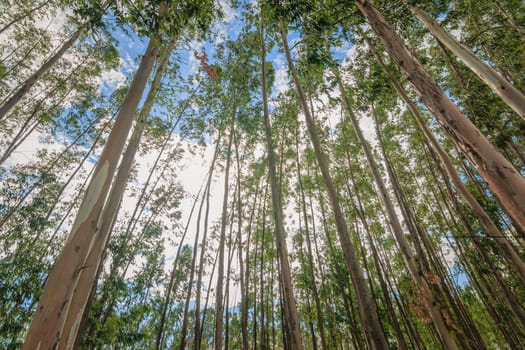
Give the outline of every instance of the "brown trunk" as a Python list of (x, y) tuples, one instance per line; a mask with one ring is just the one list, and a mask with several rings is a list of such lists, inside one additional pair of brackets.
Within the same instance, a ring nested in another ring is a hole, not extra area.
[(407, 78), (414, 86), (422, 101), (435, 116), (447, 133), (462, 150), (476, 168), (478, 172), (487, 183), (493, 194), (497, 197), (505, 211), (525, 231), (525, 179), (518, 173), (510, 162), (502, 156), (489, 141), (459, 110), (440, 88), (418, 60), (408, 49), (399, 37), (370, 0), (356, 0), (357, 5), (383, 43), (388, 52), (401, 69)]

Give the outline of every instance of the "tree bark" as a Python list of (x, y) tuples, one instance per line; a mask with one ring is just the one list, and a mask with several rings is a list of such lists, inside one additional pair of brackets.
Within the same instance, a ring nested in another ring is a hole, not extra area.
[(133, 121), (133, 117), (152, 69), (159, 47), (157, 40), (152, 37), (121, 108), (103, 151), (101, 155), (76, 217), (70, 237), (48, 278), (36, 312), (28, 332), (23, 348), (29, 350), (38, 348), (43, 349), (52, 349), (59, 345), (64, 339), (62, 330), (77, 283), (81, 270), (87, 267), (85, 263), (87, 257), (97, 236), (100, 223), (100, 215), (122, 150)]
[(451, 51), (485, 83), (505, 101), (521, 118), (525, 120), (525, 96), (509, 82), (500, 76), (497, 72), (484, 62), (467, 47), (461, 43), (441, 26), (441, 25), (421, 8), (411, 6), (412, 11), (437, 40), (447, 47)]
[(292, 75), (295, 85), (305, 116), (307, 127), (314, 149), (316, 157), (325, 185), (329, 200), (335, 219), (338, 234), (347, 267), (354, 286), (357, 298), (361, 322), (364, 331), (368, 346), (373, 349), (389, 349), (388, 343), (379, 319), (379, 316), (371, 292), (367, 286), (349, 235), (347, 224), (342, 210), (339, 201), (336, 189), (329, 171), (328, 162), (325, 155), (322, 150), (314, 119), (310, 111), (305, 94), (303, 90), (293, 64), (287, 40), (284, 26), (281, 21), (280, 26), (281, 35), (289, 69)]
[(418, 60), (409, 50), (370, 0), (356, 0), (357, 5), (383, 43), (387, 51), (401, 69), (418, 93), (422, 101), (435, 116), (444, 129), (469, 159), (486, 182), (492, 192), (500, 202), (503, 208), (524, 231), (525, 229), (525, 180), (490, 142), (459, 110), (455, 104), (445, 94)]
[(34, 84), (38, 82), (41, 77), (65, 54), (89, 26), (91, 22), (87, 21), (75, 31), (71, 38), (64, 43), (60, 49), (35, 72), (29, 77), (25, 81), (21, 87), (4, 103), (0, 107), (0, 121), (4, 119), (12, 108), (26, 95)]
[(268, 104), (266, 72), (266, 55), (263, 14), (261, 10), (260, 17), (261, 60), (262, 89), (263, 105), (265, 124), (266, 141), (268, 160), (268, 167), (271, 189), (271, 193), (273, 212), (275, 227), (275, 240), (278, 253), (280, 260), (280, 269), (284, 298), (284, 305), (286, 321), (291, 333), (291, 348), (295, 350), (302, 350), (303, 346), (300, 331), (299, 318), (293, 291), (293, 287), (291, 279), (291, 271), (288, 256), (288, 250), (285, 238), (285, 232), (283, 219), (281, 195), (276, 173), (276, 162)]
[(75, 292), (72, 298), (69, 311), (65, 322), (64, 329), (67, 339), (65, 340), (67, 349), (72, 348), (75, 340), (78, 336), (79, 317), (88, 311), (85, 307), (92, 289), (96, 288), (97, 272), (102, 261), (102, 257), (119, 211), (122, 198), (143, 133), (146, 122), (149, 115), (158, 91), (161, 87), (161, 83), (164, 72), (168, 64), (169, 58), (174, 47), (174, 42), (172, 39), (161, 59), (149, 91), (141, 111), (137, 122), (125, 152), (120, 163), (119, 168), (110, 192), (107, 202), (102, 211), (99, 230), (85, 263), (86, 268), (81, 271)]

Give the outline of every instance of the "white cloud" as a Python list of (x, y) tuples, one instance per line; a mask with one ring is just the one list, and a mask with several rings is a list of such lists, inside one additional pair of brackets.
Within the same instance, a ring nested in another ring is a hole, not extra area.
[(119, 70), (114, 69), (107, 71), (103, 72), (98, 79), (98, 84), (100, 89), (105, 88), (110, 90), (114, 90), (120, 87), (125, 84), (126, 76)]
[(287, 91), (290, 87), (290, 78), (289, 78), (287, 66), (284, 61), (281, 57), (277, 57), (277, 58), (273, 60), (275, 71), (274, 91), (274, 95), (278, 96), (278, 95)]

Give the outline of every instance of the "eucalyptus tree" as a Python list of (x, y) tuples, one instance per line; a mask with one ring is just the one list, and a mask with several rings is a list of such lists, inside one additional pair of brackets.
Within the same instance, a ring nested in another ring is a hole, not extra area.
[(504, 100), (521, 118), (525, 119), (525, 96), (516, 88), (512, 84), (502, 77), (492, 68), (486, 63), (472, 52), (469, 48), (462, 44), (452, 35), (448, 32), (433, 18), (423, 9), (415, 6), (410, 6), (411, 10), (432, 34), (439, 41), (458, 57)]
[(272, 204), (275, 227), (275, 239), (280, 261), (280, 268), (284, 298), (285, 320), (290, 330), (291, 343), (290, 347), (294, 349), (302, 349), (303, 345), (300, 332), (300, 326), (296, 303), (294, 297), (291, 275), (288, 256), (288, 249), (286, 243), (283, 219), (281, 186), (279, 184), (277, 179), (275, 153), (272, 134), (272, 129), (268, 105), (268, 99), (266, 69), (266, 49), (265, 44), (263, 6), (261, 6), (259, 15), (260, 21), (259, 27), (261, 42), (261, 69), (262, 89), (263, 109), (265, 125), (269, 178), (271, 189)]
[(508, 215), (515, 221), (522, 231), (525, 227), (525, 180), (512, 165), (464, 115), (436, 83), (421, 63), (410, 51), (371, 1), (359, 0), (355, 2), (359, 9), (367, 19), (372, 28), (383, 44), (386, 50), (413, 86), (429, 110), (434, 114), (441, 125), (462, 151), (483, 178)]
[[(82, 318), (85, 318), (84, 314), (87, 314), (85, 309), (89, 301), (89, 295), (92, 294), (91, 289), (95, 287), (96, 275), (100, 269), (100, 265), (102, 261), (102, 256), (114, 223), (118, 214), (119, 208), (125, 188), (140, 141), (157, 92), (161, 86), (161, 82), (175, 43), (172, 39), (168, 44), (161, 56), (148, 94), (139, 115), (139, 119), (124, 153), (117, 173), (106, 203), (101, 214), (100, 222), (100, 226), (97, 239), (86, 259), (85, 264), (93, 267), (81, 274), (77, 284), (77, 292), (73, 295), (70, 308), (83, 310), (83, 314)], [(77, 333), (81, 322), (78, 321), (78, 316), (73, 313), (69, 313), (76, 316), (68, 316), (65, 323), (64, 328), (71, 331), (68, 333), (66, 342), (73, 343), (78, 337)]]
[(358, 303), (360, 318), (365, 334), (365, 338), (369, 347), (380, 349), (388, 349), (389, 347), (385, 334), (380, 322), (376, 307), (371, 292), (366, 285), (365, 279), (356, 254), (351, 242), (349, 234), (348, 226), (340, 205), (337, 192), (328, 166), (328, 160), (322, 148), (316, 128), (316, 123), (313, 116), (300, 80), (292, 59), (290, 50), (287, 39), (287, 29), (281, 18), (279, 24), (281, 37), (289, 69), (291, 73), (302, 109), (305, 116), (307, 128), (314, 148), (317, 161), (322, 173), (328, 195), (331, 208), (335, 217), (338, 235), (344, 254), (346, 265), (354, 286)]
[(85, 7), (80, 7), (77, 11), (82, 17), (81, 24), (66, 42), (51, 56), (32, 74), (28, 77), (16, 91), (12, 93), (8, 99), (4, 100), (0, 108), (0, 120), (5, 119), (10, 110), (17, 105), (20, 101), (48, 70), (55, 65), (85, 32), (93, 25), (100, 25), (100, 21), (102, 16), (107, 9), (108, 2), (102, 3), (91, 3)]
[[(28, 333), (24, 347), (29, 349), (40, 346), (51, 349), (61, 343), (64, 347), (73, 345), (64, 343), (69, 331), (62, 329), (69, 311), (69, 307), (84, 264), (98, 232), (97, 226), (92, 224), (99, 221), (102, 208), (106, 199), (119, 157), (132, 124), (133, 118), (159, 50), (159, 44), (166, 32), (172, 35), (181, 30), (193, 19), (200, 20), (196, 15), (209, 9), (201, 7), (196, 7), (192, 4), (186, 4), (181, 18), (181, 9), (171, 7), (168, 3), (163, 2), (159, 4), (146, 4), (144, 12), (149, 15), (157, 12), (159, 16), (155, 17), (152, 37), (135, 75), (118, 115), (114, 126), (98, 162), (94, 174), (83, 201), (79, 209), (72, 232), (61, 256), (55, 262), (55, 266), (48, 278), (34, 319)], [(166, 26), (166, 18), (175, 14), (180, 21), (173, 26)], [(80, 323), (83, 310), (72, 310)]]

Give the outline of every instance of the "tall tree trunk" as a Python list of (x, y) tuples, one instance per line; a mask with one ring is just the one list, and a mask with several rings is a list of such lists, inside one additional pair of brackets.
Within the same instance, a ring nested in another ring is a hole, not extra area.
[[(324, 326), (323, 314), (321, 308), (321, 304), (316, 281), (315, 274), (309, 227), (308, 217), (306, 207), (306, 198), (303, 186), (299, 154), (299, 150), (298, 129), (295, 136), (296, 150), (297, 175), (300, 195), (300, 205), (304, 222), (304, 233), (306, 241), (309, 268), (308, 271), (311, 282), (311, 288), (313, 295), (316, 310), (317, 324), (319, 330), (322, 350), (327, 350), (327, 345)], [(318, 347), (314, 341), (314, 348)], [(313, 334), (313, 328), (312, 330), (312, 336)]]
[(221, 137), (220, 132), (219, 134), (213, 157), (210, 166), (207, 180), (197, 217), (197, 224), (193, 248), (192, 261), (191, 265), (190, 278), (186, 295), (183, 318), (180, 333), (180, 338), (179, 349), (184, 350), (186, 347), (186, 338), (187, 334), (189, 305), (191, 298), (191, 293), (195, 276), (196, 263), (199, 240), (200, 230), (201, 216), (204, 203), (206, 203), (205, 220), (204, 230), (202, 242), (200, 249), (200, 259), (199, 268), (197, 276), (195, 310), (195, 318), (194, 343), (196, 349), (200, 349), (200, 331), (198, 327), (200, 327), (200, 317), (199, 313), (200, 307), (200, 295), (203, 261), (204, 261), (205, 241), (207, 234), (207, 224), (209, 209), (209, 198), (214, 166), (219, 153)]
[(224, 190), (221, 219), (221, 225), (219, 245), (218, 277), (216, 287), (216, 312), (215, 337), (214, 346), (216, 350), (221, 350), (223, 338), (222, 330), (223, 322), (223, 305), (224, 265), (227, 223), (228, 217), (229, 179), (232, 146), (235, 130), (235, 116), (237, 107), (236, 106), (235, 95), (233, 111), (231, 118), (231, 125), (229, 138), (225, 171)]
[(376, 269), (376, 272), (378, 276), (380, 288), (381, 288), (385, 302), (385, 305), (390, 318), (392, 327), (394, 330), (398, 343), (399, 349), (407, 350), (408, 348), (403, 335), (397, 316), (395, 312), (383, 273), (387, 273), (382, 268), (382, 264), (379, 255), (375, 246), (377, 244), (372, 237), (367, 219), (365, 216), (365, 210), (363, 206), (361, 196), (358, 190), (354, 173), (352, 170), (352, 164), (349, 152), (347, 147), (345, 147), (345, 152), (347, 160), (347, 166), (357, 206), (355, 208), (362, 224), (366, 235), (367, 243), (370, 248)]
[[(245, 274), (248, 269), (248, 266), (244, 266), (244, 262), (248, 265), (248, 257), (244, 261), (243, 254), (242, 230), (243, 214), (241, 194), (241, 170), (239, 150), (239, 137), (235, 134), (235, 147), (237, 170), (236, 186), (237, 188), (237, 238), (236, 236), (238, 253), (239, 275), (239, 286), (241, 295), (240, 306), (241, 322), (240, 322), (242, 341), (242, 350), (249, 350), (248, 334), (247, 330), (248, 322), (248, 312), (247, 283), (248, 281)], [(246, 250), (248, 255), (249, 247), (249, 237), (248, 237)], [(255, 204), (257, 200), (257, 191), (255, 194)]]
[(133, 121), (133, 117), (143, 93), (147, 81), (158, 53), (159, 45), (156, 38), (152, 38), (145, 53), (117, 117), (115, 124), (109, 136), (76, 217), (70, 237), (48, 278), (35, 315), (28, 332), (23, 349), (53, 349), (64, 339), (62, 329), (78, 280), (79, 274), (85, 267), (85, 261), (97, 236), (100, 216), (122, 150)]
[(164, 337), (164, 332), (166, 321), (168, 315), (168, 311), (171, 301), (171, 294), (173, 290), (174, 286), (175, 278), (179, 261), (180, 254), (182, 250), (184, 241), (188, 231), (193, 215), (194, 210), (199, 199), (202, 187), (197, 194), (194, 201), (189, 214), (188, 219), (181, 238), (173, 263), (169, 281), (166, 289), (166, 293), (162, 307), (161, 316), (159, 323), (155, 344), (155, 349), (158, 350), (162, 349), (163, 345)]
[(370, 0), (356, 0), (357, 5), (383, 43), (385, 48), (401, 69), (407, 78), (414, 86), (422, 101), (435, 116), (444, 129), (469, 159), (486, 182), (494, 195), (500, 202), (503, 208), (522, 230), (525, 230), (525, 179), (518, 173), (510, 162), (502, 156), (490, 142), (459, 110), (456, 106), (437, 84), (414, 55), (409, 50)]
[(291, 348), (295, 350), (302, 350), (303, 346), (301, 338), (299, 319), (292, 286), (290, 265), (288, 258), (288, 250), (285, 238), (285, 232), (283, 219), (281, 195), (276, 173), (276, 164), (271, 126), (268, 105), (266, 71), (266, 54), (263, 16), (261, 11), (260, 16), (261, 61), (262, 89), (263, 105), (265, 124), (266, 141), (268, 160), (268, 168), (270, 181), (273, 212), (275, 227), (275, 240), (278, 253), (280, 260), (280, 268), (284, 299), (284, 305), (286, 321), (291, 333)]
[(509, 82), (503, 78), (493, 69), (476, 55), (467, 47), (461, 43), (441, 26), (440, 24), (422, 9), (418, 7), (410, 6), (412, 11), (421, 21), (436, 39), (444, 45), (452, 52), (486, 84), (504, 100), (508, 106), (512, 108), (525, 121), (525, 96)]
[(380, 197), (385, 207), (389, 221), (407, 267), (410, 274), (416, 286), (420, 291), (430, 315), (443, 344), (448, 349), (458, 349), (455, 341), (446, 324), (436, 298), (424, 276), (425, 273), (417, 263), (418, 258), (412, 250), (406, 238), (398, 218), (392, 201), (379, 172), (377, 165), (365, 138), (362, 133), (356, 117), (352, 109), (351, 101), (344, 88), (339, 72), (335, 70), (336, 75), (340, 91), (347, 114), (350, 118), (354, 130), (358, 138), (362, 149), (365, 155), (377, 187), (379, 191)]
[(138, 121), (121, 161), (115, 180), (113, 184), (106, 204), (103, 209), (99, 223), (100, 227), (92, 247), (85, 263), (86, 268), (81, 270), (76, 289), (71, 301), (69, 310), (64, 327), (64, 331), (66, 335), (66, 348), (71, 348), (77, 337), (77, 332), (83, 314), (88, 313), (85, 309), (92, 289), (96, 287), (96, 278), (105, 248), (110, 236), (115, 221), (117, 217), (123, 195), (142, 136), (147, 119), (149, 115), (158, 91), (175, 42), (172, 40), (169, 44), (161, 59), (149, 91), (139, 116)]
[(52, 56), (35, 72), (29, 77), (25, 81), (21, 87), (6, 101), (0, 106), (0, 121), (6, 117), (8, 113), (29, 91), (34, 84), (38, 82), (41, 77), (65, 54), (83, 33), (87, 30), (91, 23), (91, 21), (87, 21), (74, 32), (70, 39), (65, 42), (56, 53)]
[[(205, 199), (206, 203), (206, 208), (204, 218), (203, 235), (200, 247), (199, 267), (198, 269), (196, 285), (195, 308), (194, 333), (194, 349), (200, 349), (203, 323), (201, 323), (200, 311), (201, 299), (202, 279), (205, 262), (205, 253), (207, 246), (208, 225), (210, 205), (210, 190), (213, 171), (220, 149), (220, 144), (222, 136), (221, 132), (219, 132), (218, 138), (213, 160), (210, 167), (210, 171)], [(200, 225), (200, 215), (201, 209), (199, 209), (199, 217), (197, 223), (197, 231), (199, 231)], [(183, 350), (182, 341), (180, 350)], [(194, 247), (197, 248), (197, 240)], [(194, 254), (196, 254), (195, 250)]]
[(486, 233), (494, 239), (500, 251), (518, 273), (523, 282), (525, 282), (525, 264), (490, 217), (464, 184), (454, 166), (451, 159), (441, 146), (430, 129), (426, 124), (423, 117), (414, 102), (411, 100), (403, 86), (399, 83), (389, 68), (383, 61), (380, 55), (368, 39), (367, 42), (374, 54), (375, 58), (389, 76), (392, 83), (399, 96), (403, 99), (425, 137), (432, 146), (438, 155), (446, 169), (448, 174), (454, 185), (467, 204), (472, 210), (480, 222), (486, 230)]
[(314, 149), (315, 155), (324, 180), (326, 189), (335, 219), (338, 234), (347, 267), (355, 289), (361, 321), (368, 345), (371, 349), (388, 349), (389, 347), (387, 340), (380, 322), (376, 307), (370, 290), (368, 290), (362, 271), (351, 241), (346, 221), (340, 205), (336, 189), (330, 174), (327, 160), (321, 148), (321, 144), (316, 129), (315, 121), (310, 111), (307, 100), (294, 67), (289, 49), (284, 26), (281, 21), (280, 27), (283, 44), (287, 60), (305, 116), (307, 126)]

